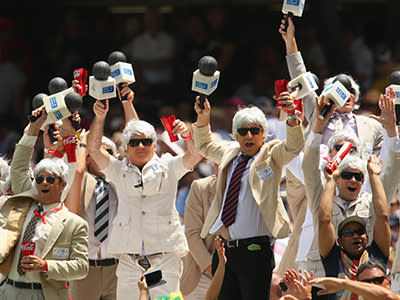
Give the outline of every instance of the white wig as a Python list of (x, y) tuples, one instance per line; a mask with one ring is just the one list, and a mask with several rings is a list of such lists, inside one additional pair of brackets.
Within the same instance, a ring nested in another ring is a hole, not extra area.
[(252, 106), (250, 107), (240, 108), (233, 117), (232, 132), (233, 137), (236, 139), (237, 135), (237, 129), (246, 124), (257, 124), (261, 126), (263, 130), (263, 136), (266, 138), (268, 134), (268, 127), (266, 118), (264, 113), (258, 107)]
[(156, 143), (157, 139), (157, 137), (155, 129), (150, 123), (146, 122), (147, 121), (133, 119), (133, 120), (129, 121), (125, 127), (122, 134), (122, 144), (121, 146), (123, 150), (126, 150), (129, 142), (133, 135), (137, 134), (138, 135), (143, 135), (147, 138), (149, 138), (153, 139), (153, 143)]
[(68, 166), (62, 159), (58, 158), (47, 158), (43, 159), (35, 166), (34, 171), (34, 177), (38, 176), (38, 174), (42, 171), (50, 173), (60, 178), (63, 182), (67, 182), (68, 178)]
[(346, 155), (339, 165), (338, 170), (339, 168), (340, 173), (348, 169), (356, 169), (362, 172), (365, 177), (367, 171), (366, 168), (366, 162), (359, 157), (355, 155)]
[(104, 136), (103, 135), (101, 142), (106, 145), (111, 148), (113, 152), (113, 156), (116, 157), (117, 157), (117, 148), (114, 142), (108, 138)]
[[(359, 86), (352, 76), (348, 74), (339, 74), (342, 75), (346, 75), (349, 79), (351, 83), (351, 87), (354, 89), (355, 103), (357, 103), (359, 99), (360, 92), (360, 88)], [(336, 77), (337, 76), (334, 76), (329, 78), (324, 81), (324, 90), (328, 85), (332, 84)]]
[(331, 151), (335, 145), (339, 142), (346, 140), (347, 141), (351, 141), (352, 144), (359, 150), (360, 143), (359, 139), (356, 134), (353, 131), (345, 129), (336, 132), (332, 135), (328, 141), (328, 147)]

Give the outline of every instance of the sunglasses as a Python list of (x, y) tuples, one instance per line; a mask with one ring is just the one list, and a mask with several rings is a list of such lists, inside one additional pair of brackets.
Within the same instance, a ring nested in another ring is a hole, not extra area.
[(358, 181), (362, 181), (364, 179), (364, 175), (361, 173), (345, 171), (343, 171), (340, 175), (341, 178), (347, 180), (349, 180), (353, 178), (353, 177)]
[[(339, 145), (337, 144), (333, 146), (336, 151), (339, 151), (342, 147), (344, 145)], [(350, 150), (350, 153), (357, 152), (357, 148), (356, 147), (352, 147)]]
[(377, 284), (382, 284), (382, 283), (386, 278), (386, 276), (379, 276), (377, 277), (372, 277), (374, 278), (359, 280), (362, 282), (372, 283)]
[(348, 229), (343, 231), (341, 235), (345, 237), (352, 237), (354, 234), (355, 233), (360, 236), (366, 233), (366, 232), (365, 228), (361, 227), (360, 228), (354, 229)]
[(141, 142), (143, 146), (148, 146), (152, 145), (153, 141), (153, 139), (149, 138), (144, 138), (142, 139), (131, 139), (128, 144), (132, 147), (138, 147)]
[(253, 127), (249, 128), (238, 128), (237, 131), (241, 136), (246, 136), (249, 131), (250, 131), (252, 135), (258, 135), (260, 132), (261, 128), (259, 127)]
[(48, 184), (54, 184), (55, 182), (56, 177), (51, 175), (50, 175), (45, 178), (44, 176), (40, 175), (35, 178), (36, 183), (39, 184), (43, 183), (45, 179)]

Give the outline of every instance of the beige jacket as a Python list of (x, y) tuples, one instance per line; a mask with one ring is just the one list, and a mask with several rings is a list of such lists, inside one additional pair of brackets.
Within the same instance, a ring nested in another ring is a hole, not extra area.
[[(303, 148), (304, 144), (304, 138), (302, 130), (300, 126), (292, 127), (287, 126), (287, 140), (280, 141), (276, 140), (264, 144), (260, 150), (257, 156), (251, 164), (249, 174), (249, 182), (253, 196), (259, 207), (268, 231), (270, 232), (273, 238), (283, 238), (288, 236), (290, 232), (289, 222), (289, 218), (279, 195), (279, 189), (282, 171), (282, 167), (298, 155)], [(228, 169), (233, 160), (241, 152), (239, 147), (230, 147), (218, 144), (213, 142), (209, 126), (199, 128), (193, 125), (196, 148), (202, 155), (219, 165), (219, 172), (217, 180), (216, 195), (208, 213), (200, 237), (205, 238), (218, 216), (222, 206), (223, 194), (225, 189)], [(270, 175), (263, 179), (262, 173), (266, 174), (265, 170)]]

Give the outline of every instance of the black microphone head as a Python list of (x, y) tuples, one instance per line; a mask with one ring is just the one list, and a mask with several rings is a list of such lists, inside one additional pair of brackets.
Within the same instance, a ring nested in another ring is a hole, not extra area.
[(107, 60), (109, 64), (109, 65), (113, 65), (119, 62), (126, 62), (127, 60), (127, 59), (124, 53), (120, 51), (114, 51), (109, 55)]
[(389, 84), (391, 84), (400, 85), (400, 71), (395, 71), (390, 75), (389, 80)]
[(111, 69), (109, 64), (107, 62), (103, 61), (99, 61), (95, 63), (92, 68), (92, 72), (96, 79), (99, 80), (107, 80), (111, 73)]
[(218, 66), (218, 64), (215, 58), (211, 56), (204, 56), (199, 60), (198, 64), (198, 68), (201, 74), (207, 76), (212, 76), (216, 70)]
[(338, 81), (342, 83), (345, 88), (349, 91), (353, 90), (352, 89), (350, 78), (345, 74), (340, 74), (336, 76), (333, 82), (334, 82)]
[(316, 86), (319, 86), (319, 78), (313, 73), (310, 74), (312, 75), (314, 80), (316, 81), (314, 82), (318, 85)]
[(43, 99), (48, 96), (47, 94), (43, 93), (39, 93), (33, 97), (32, 101), (32, 105), (33, 109), (36, 109), (42, 106), (43, 105), (44, 105)]
[(68, 84), (67, 83), (63, 78), (59, 77), (56, 77), (49, 81), (48, 88), (50, 94), (54, 94), (62, 91), (68, 88)]
[(69, 92), (64, 98), (65, 103), (68, 109), (71, 113), (77, 111), (81, 108), (82, 104), (82, 98), (79, 94), (74, 92)]

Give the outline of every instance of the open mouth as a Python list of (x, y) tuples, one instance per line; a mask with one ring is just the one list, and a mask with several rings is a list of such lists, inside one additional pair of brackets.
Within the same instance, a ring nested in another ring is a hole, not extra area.
[(362, 245), (362, 242), (360, 241), (356, 241), (352, 244), (355, 246), (359, 246), (358, 247)]
[(249, 143), (245, 143), (245, 146), (249, 148), (253, 146), (254, 144), (255, 143), (247, 142)]
[(351, 192), (355, 192), (356, 190), (356, 188), (352, 187), (348, 187), (348, 190)]
[(47, 193), (50, 191), (47, 189), (42, 189), (41, 192), (46, 194)]

